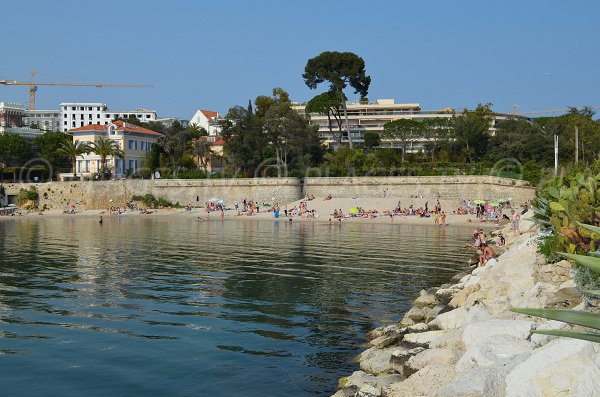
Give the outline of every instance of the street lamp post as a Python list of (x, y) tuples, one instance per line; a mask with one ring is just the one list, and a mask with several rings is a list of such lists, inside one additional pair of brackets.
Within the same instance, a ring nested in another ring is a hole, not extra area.
[(558, 130), (556, 129), (554, 129), (554, 176), (556, 177), (558, 173)]

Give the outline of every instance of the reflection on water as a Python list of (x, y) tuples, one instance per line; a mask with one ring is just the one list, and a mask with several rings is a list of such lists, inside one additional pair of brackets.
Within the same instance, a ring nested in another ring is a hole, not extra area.
[(398, 319), (421, 288), (445, 283), (466, 262), (467, 254), (460, 249), (467, 241), (471, 229), (361, 224), (332, 225), (305, 223), (234, 221), (199, 223), (187, 219), (137, 218), (112, 218), (99, 225), (95, 219), (72, 218), (0, 220), (0, 379), (5, 395), (72, 395), (137, 395), (288, 396), (329, 395), (334, 391), (337, 379), (355, 369), (354, 359), (368, 331), (386, 321)]

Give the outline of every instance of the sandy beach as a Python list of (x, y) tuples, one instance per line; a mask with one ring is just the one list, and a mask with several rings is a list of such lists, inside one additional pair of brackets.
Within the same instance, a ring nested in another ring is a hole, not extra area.
[[(191, 211), (181, 208), (149, 209), (150, 213), (145, 214), (138, 210), (126, 210), (120, 214), (109, 214), (106, 209), (75, 210), (74, 214), (66, 214), (61, 210), (31, 211), (21, 210), (21, 215), (0, 217), (0, 220), (8, 220), (17, 218), (78, 217), (102, 217), (106, 219), (122, 217), (170, 217), (176, 219), (191, 219), (203, 221), (240, 220), (291, 220), (295, 222), (312, 222), (317, 223), (340, 222), (331, 216), (335, 209), (341, 210), (347, 215), (350, 208), (359, 207), (368, 210), (378, 210), (378, 215), (372, 218), (358, 217), (350, 217), (342, 219), (342, 223), (402, 224), (415, 225), (427, 225), (434, 226), (434, 219), (430, 217), (396, 215), (392, 217), (383, 215), (383, 212), (393, 210), (398, 204), (398, 198), (333, 198), (329, 200), (322, 198), (316, 198), (306, 202), (308, 210), (315, 210), (317, 215), (315, 218), (304, 215), (286, 217), (283, 215), (285, 207), (290, 211), (300, 206), (300, 201), (293, 202), (286, 205), (280, 204), (281, 213), (279, 218), (275, 218), (271, 207), (262, 206), (259, 212), (252, 215), (242, 215), (234, 209), (229, 207), (222, 213), (218, 211), (207, 212), (205, 208), (192, 208)], [(452, 213), (461, 203), (451, 200), (440, 200), (441, 208), (447, 212), (446, 227), (466, 226), (490, 228), (498, 226), (490, 221), (480, 222), (475, 215), (458, 215)], [(427, 201), (430, 209), (437, 202), (435, 199), (415, 198), (408, 200), (402, 200), (401, 205), (406, 208), (412, 204), (414, 208), (424, 207)]]

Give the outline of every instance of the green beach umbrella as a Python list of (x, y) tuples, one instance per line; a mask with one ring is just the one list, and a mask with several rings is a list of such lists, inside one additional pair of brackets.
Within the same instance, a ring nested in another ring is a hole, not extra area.
[(354, 208), (350, 208), (349, 211), (350, 214), (358, 214), (359, 211), (357, 207), (352, 207)]
[(476, 200), (474, 200), (473, 203), (476, 204), (484, 204), (485, 202), (484, 200), (478, 199)]
[(494, 203), (490, 203), (490, 206), (495, 207), (497, 207), (501, 204), (495, 202)]

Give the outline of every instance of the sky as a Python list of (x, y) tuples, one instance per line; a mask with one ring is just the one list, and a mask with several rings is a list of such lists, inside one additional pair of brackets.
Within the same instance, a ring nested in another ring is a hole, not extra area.
[[(368, 99), (394, 98), (397, 103), (420, 103), (423, 110), (474, 108), (479, 103), (491, 103), (497, 112), (511, 112), (516, 104), (518, 112), (565, 108), (569, 106), (600, 105), (600, 53), (595, 46), (600, 32), (600, 2), (589, 0), (576, 1), (375, 1), (289, 1), (283, 0), (223, 1), (67, 1), (63, 0), (43, 1), (3, 1), (0, 67), (0, 79), (29, 81), (32, 70), (36, 70), (38, 82), (88, 82), (152, 84), (153, 88), (118, 88), (38, 87), (37, 109), (59, 109), (59, 102), (103, 102), (112, 110), (155, 109), (160, 117), (191, 118), (197, 109), (215, 110), (225, 114), (231, 106), (246, 105), (258, 95), (270, 95), (274, 86), (285, 89), (293, 100), (304, 102), (328, 88), (325, 84), (311, 91), (301, 78), (307, 60), (325, 51), (349, 51), (361, 56), (372, 79)], [(28, 87), (0, 86), (0, 101), (27, 103)], [(349, 97), (354, 100), (353, 90), (348, 90)]]

